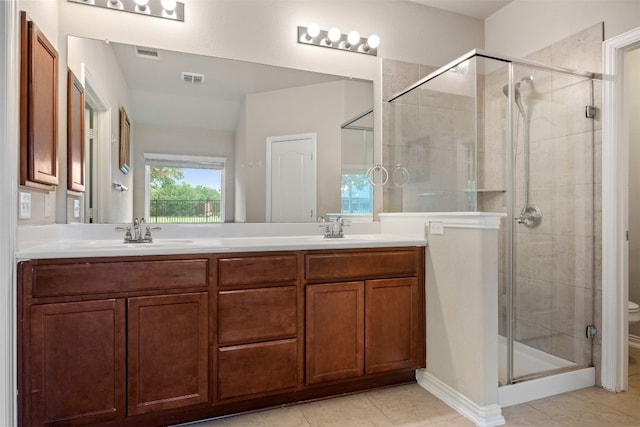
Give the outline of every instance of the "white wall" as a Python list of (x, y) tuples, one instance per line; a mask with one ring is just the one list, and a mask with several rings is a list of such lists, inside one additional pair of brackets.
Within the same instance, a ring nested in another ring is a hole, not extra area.
[(515, 0), (485, 20), (485, 49), (493, 53), (519, 57), (523, 57), (600, 22), (604, 22), (605, 40), (634, 28), (640, 25), (640, 1), (636, 0)]
[(317, 133), (317, 164), (322, 165), (317, 172), (317, 216), (340, 211), (341, 143), (341, 124), (358, 113), (365, 111), (373, 106), (371, 82), (345, 81), (335, 82), (254, 94), (246, 97), (246, 154), (244, 171), (246, 182), (246, 222), (264, 222), (266, 217), (266, 168), (266, 138), (270, 137), (309, 133)]
[[(133, 213), (134, 217), (144, 216), (145, 184), (144, 153), (174, 154), (200, 156), (223, 157), (227, 159), (225, 170), (225, 221), (234, 221), (235, 202), (233, 197), (235, 190), (235, 173), (234, 148), (235, 142), (233, 133), (192, 128), (160, 128), (156, 126), (137, 125), (135, 129), (135, 139), (136, 143), (133, 150), (133, 160), (137, 166), (134, 170), (134, 181), (133, 192), (135, 196)], [(130, 222), (130, 217), (125, 221)]]
[(372, 80), (376, 77), (378, 58), (297, 44), (297, 26), (317, 22), (324, 30), (334, 25), (346, 32), (356, 28), (363, 36), (375, 33), (382, 37), (377, 57), (389, 57), (412, 62), (442, 64), (462, 53), (483, 45), (483, 21), (404, 1), (370, 0), (327, 1), (323, 0), (185, 0), (185, 23), (127, 14), (60, 1), (60, 35), (70, 34), (162, 48), (350, 76)]
[[(28, 19), (32, 20), (55, 48), (59, 51), (59, 42), (57, 37), (59, 29), (57, 0), (18, 0), (18, 10), (27, 12)], [(29, 225), (42, 224), (54, 222), (58, 211), (62, 214), (65, 210), (65, 197), (58, 199), (55, 192), (51, 192), (29, 188), (21, 187), (20, 191), (30, 193), (32, 206), (30, 219), (19, 220), (19, 225)], [(58, 152), (58, 159), (66, 159), (66, 95), (62, 96), (66, 90), (66, 84), (59, 88), (59, 100), (58, 104), (59, 116), (59, 123), (65, 126), (58, 125), (58, 137), (59, 147), (64, 145), (64, 150)], [(59, 161), (59, 185), (64, 186), (66, 196), (66, 160)], [(45, 217), (44, 200), (48, 194), (52, 213), (49, 217)], [(67, 67), (59, 67), (59, 82), (63, 80), (61, 74)], [(18, 88), (19, 82), (14, 82)], [(66, 71), (63, 78), (66, 79)]]

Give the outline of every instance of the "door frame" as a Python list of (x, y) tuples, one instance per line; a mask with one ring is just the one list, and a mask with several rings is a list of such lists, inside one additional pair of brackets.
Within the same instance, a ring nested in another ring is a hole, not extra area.
[(1, 304), (0, 315), (0, 368), (5, 374), (0, 381), (0, 425), (15, 425), (18, 419), (16, 387), (17, 383), (17, 315), (16, 310), (17, 304), (16, 283), (17, 277), (15, 253), (17, 246), (18, 222), (17, 218), (18, 202), (18, 184), (19, 110), (19, 21), (18, 4), (17, 0), (0, 2), (0, 90), (0, 163), (0, 195), (5, 206), (0, 211), (0, 284), (0, 300)]
[[(111, 153), (111, 107), (109, 103), (99, 90), (95, 79), (83, 63), (81, 73), (81, 80), (85, 89), (85, 100), (94, 110), (94, 141), (95, 147), (93, 164), (89, 167), (94, 179), (94, 210), (93, 214), (94, 223), (108, 223), (110, 219), (111, 194), (112, 190), (111, 179), (112, 162)], [(85, 208), (85, 218), (88, 218), (87, 213)], [(88, 122), (85, 121), (85, 128)]]
[(628, 290), (628, 244), (625, 233), (628, 229), (628, 154), (629, 150), (627, 122), (625, 118), (624, 85), (624, 52), (640, 47), (640, 27), (639, 27), (603, 42), (603, 74), (602, 157), (602, 335), (601, 384), (605, 389), (616, 392), (626, 390), (628, 383), (628, 333), (627, 312)]
[[(272, 163), (271, 165), (272, 143), (306, 139), (310, 139), (312, 143), (315, 156), (314, 160), (316, 163), (315, 173), (316, 177), (316, 187), (317, 187), (317, 133), (306, 133), (304, 134), (299, 134), (276, 136), (266, 138), (266, 154), (265, 158), (266, 162), (266, 201), (265, 222), (271, 222), (271, 190), (272, 186), (271, 173)], [(317, 218), (317, 188), (314, 189), (315, 193), (314, 213)]]

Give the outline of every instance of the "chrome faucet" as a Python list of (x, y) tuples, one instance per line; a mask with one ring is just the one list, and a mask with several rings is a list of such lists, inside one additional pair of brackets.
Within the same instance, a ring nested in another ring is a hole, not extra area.
[[(341, 216), (337, 216), (330, 222), (326, 222), (323, 224), (324, 230), (324, 238), (344, 238), (344, 232), (343, 227), (348, 226), (344, 224), (344, 220)], [(323, 220), (324, 223), (324, 217)]]
[[(136, 217), (133, 221), (132, 226), (122, 227), (116, 227), (116, 230), (125, 231), (124, 243), (153, 243), (152, 235), (151, 234), (151, 230), (160, 230), (162, 227), (155, 227), (145, 226), (145, 222), (144, 218), (140, 218), (140, 219)], [(133, 227), (133, 233), (131, 232)]]

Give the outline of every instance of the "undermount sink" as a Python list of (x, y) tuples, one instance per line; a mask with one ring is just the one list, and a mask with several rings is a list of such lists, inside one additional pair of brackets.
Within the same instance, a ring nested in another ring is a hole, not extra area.
[(134, 248), (139, 249), (165, 247), (179, 247), (198, 244), (214, 245), (219, 245), (221, 241), (212, 239), (200, 239), (196, 240), (188, 239), (156, 239), (150, 243), (125, 243), (119, 239), (117, 240), (86, 240), (60, 241), (58, 245), (60, 249), (85, 249), (90, 250), (126, 248)]
[(349, 234), (342, 237), (332, 238), (327, 238), (322, 235), (304, 237), (305, 240), (316, 241), (325, 241), (332, 242), (330, 241), (353, 240), (361, 240), (368, 241), (381, 240), (384, 238), (382, 234)]

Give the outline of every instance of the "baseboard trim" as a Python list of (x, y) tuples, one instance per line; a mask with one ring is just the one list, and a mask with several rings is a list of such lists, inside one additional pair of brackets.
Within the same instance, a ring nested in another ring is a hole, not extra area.
[(505, 421), (501, 411), (501, 407), (498, 404), (486, 406), (480, 406), (465, 396), (425, 370), (419, 370), (415, 373), (418, 384), (475, 424), (480, 427), (490, 427), (504, 425)]

